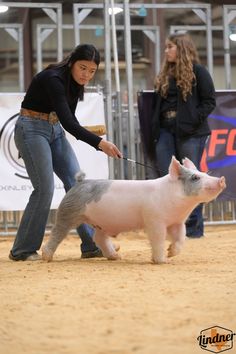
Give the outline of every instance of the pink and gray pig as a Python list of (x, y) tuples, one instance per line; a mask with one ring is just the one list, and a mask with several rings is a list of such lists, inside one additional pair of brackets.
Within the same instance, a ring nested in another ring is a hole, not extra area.
[[(224, 177), (217, 178), (199, 171), (189, 159), (185, 158), (182, 165), (172, 156), (168, 174), (161, 178), (150, 180), (86, 180), (83, 172), (78, 173), (76, 183), (64, 197), (58, 209), (55, 226), (54, 226), (47, 242), (43, 247), (42, 254), (44, 260), (51, 261), (58, 246), (71, 229), (78, 227), (83, 222), (91, 225), (95, 228), (94, 240), (98, 247), (102, 250), (103, 256), (110, 260), (115, 260), (120, 258), (109, 236), (115, 236), (122, 232), (140, 229), (144, 229), (149, 238), (152, 250), (152, 261), (159, 264), (167, 262), (167, 257), (172, 257), (180, 253), (186, 238), (185, 222), (192, 211), (199, 203), (209, 202), (217, 197), (226, 186)], [(170, 243), (166, 253), (165, 247), (166, 238)]]

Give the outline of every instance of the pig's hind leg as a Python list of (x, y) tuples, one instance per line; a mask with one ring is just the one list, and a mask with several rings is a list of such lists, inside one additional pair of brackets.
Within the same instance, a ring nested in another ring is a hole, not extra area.
[(120, 255), (116, 252), (116, 249), (109, 236), (105, 235), (102, 230), (96, 229), (94, 237), (94, 241), (99, 248), (100, 248), (103, 254), (103, 256), (109, 260), (116, 260), (120, 259)]
[(169, 239), (171, 243), (169, 247), (168, 248), (168, 257), (172, 257), (180, 253), (183, 247), (185, 240), (185, 225), (183, 224), (180, 224), (176, 225), (172, 225), (172, 226), (168, 228), (168, 241)]
[(53, 256), (58, 246), (67, 235), (71, 228), (68, 224), (57, 221), (55, 225), (53, 227), (48, 241), (42, 248), (42, 257), (44, 261), (51, 262), (53, 258)]

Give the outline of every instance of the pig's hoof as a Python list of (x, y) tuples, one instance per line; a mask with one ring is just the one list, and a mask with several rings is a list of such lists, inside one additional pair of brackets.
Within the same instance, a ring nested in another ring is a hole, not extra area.
[(52, 251), (51, 251), (45, 246), (43, 246), (42, 249), (42, 258), (43, 260), (48, 262), (52, 261), (53, 257), (53, 255)]
[(167, 255), (170, 259), (170, 257), (174, 257), (177, 253), (175, 253), (172, 249), (168, 249), (168, 254)]
[(169, 263), (169, 261), (165, 258), (152, 258), (152, 262), (155, 264), (160, 264), (158, 265), (165, 264)]
[(172, 252), (168, 252), (168, 256), (167, 254), (168, 258), (169, 258), (173, 257), (177, 255), (177, 253)]
[(113, 244), (113, 246), (116, 252), (118, 252), (120, 249), (120, 245), (118, 244)]
[(179, 250), (172, 245), (171, 244), (168, 248), (168, 252), (167, 256), (170, 257), (168, 258), (176, 256), (180, 251), (181, 250)]
[(107, 257), (108, 260), (120, 260), (121, 258), (121, 257), (118, 253), (114, 253), (108, 256)]

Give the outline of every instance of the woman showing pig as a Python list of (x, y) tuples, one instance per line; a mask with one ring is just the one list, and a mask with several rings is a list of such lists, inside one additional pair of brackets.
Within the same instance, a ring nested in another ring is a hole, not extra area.
[[(54, 190), (54, 171), (64, 184), (64, 190), (68, 191), (75, 183), (75, 174), (79, 171), (80, 167), (74, 152), (65, 135), (64, 129), (70, 133), (77, 139), (81, 140), (111, 157), (118, 158), (122, 156), (116, 145), (92, 133), (80, 125), (75, 115), (75, 111), (78, 100), (83, 100), (85, 87), (95, 75), (100, 62), (100, 54), (94, 46), (89, 44), (80, 44), (61, 62), (50, 65), (34, 77), (25, 95), (18, 120), (15, 127), (15, 143), (23, 159), (34, 190), (25, 209), (9, 258), (15, 261), (35, 261), (41, 258), (37, 252), (41, 246), (45, 230)], [(82, 242), (81, 246), (82, 258), (102, 257), (102, 253), (93, 240), (93, 229), (84, 223), (77, 229)]]
[[(188, 34), (177, 33), (171, 35), (166, 39), (165, 48), (165, 55), (161, 70), (155, 80), (154, 110), (152, 120), (152, 138), (156, 165), (159, 175), (162, 176), (168, 173), (168, 168), (173, 154), (181, 162), (183, 158), (187, 157), (194, 162), (195, 166), (199, 169), (202, 156), (206, 140), (210, 132), (209, 126), (207, 120), (208, 115), (212, 112), (216, 105), (215, 98), (215, 89), (211, 76), (204, 66), (200, 65), (197, 51), (192, 40)], [(202, 211), (202, 204), (200, 204), (191, 214), (186, 223), (186, 233), (188, 237), (196, 238), (204, 235), (204, 227)]]

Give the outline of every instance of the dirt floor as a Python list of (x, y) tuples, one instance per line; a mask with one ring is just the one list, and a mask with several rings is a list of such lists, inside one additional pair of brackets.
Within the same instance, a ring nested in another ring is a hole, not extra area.
[[(202, 330), (215, 326), (219, 326), (236, 332), (236, 226), (215, 226), (206, 228), (206, 237), (196, 240), (187, 239), (182, 254), (172, 259), (170, 264), (156, 265), (150, 263), (150, 247), (144, 232), (137, 232), (120, 235), (117, 240), (120, 244), (122, 261), (108, 261), (104, 259), (80, 260), (80, 242), (77, 236), (70, 236), (61, 244), (52, 263), (36, 262), (13, 262), (7, 259), (13, 241), (12, 237), (0, 237), (0, 354), (160, 354), (184, 354), (207, 353), (199, 345), (197, 338)], [(236, 334), (231, 342), (234, 346), (226, 353), (236, 353)], [(227, 347), (221, 346), (214, 352), (220, 352)]]

